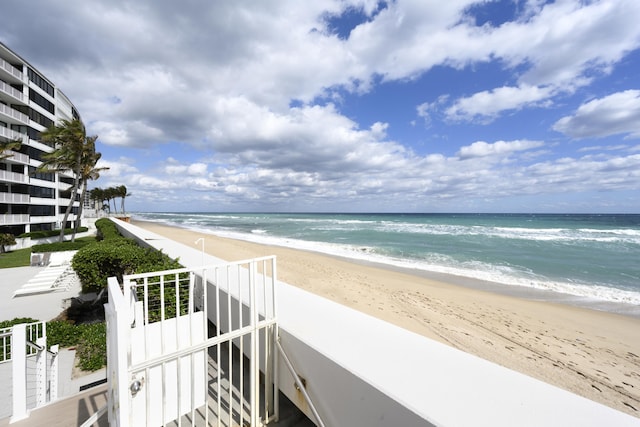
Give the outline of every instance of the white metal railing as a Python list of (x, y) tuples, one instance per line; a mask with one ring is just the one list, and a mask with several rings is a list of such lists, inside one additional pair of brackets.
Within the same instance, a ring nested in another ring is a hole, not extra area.
[(46, 324), (42, 322), (18, 324), (13, 326), (8, 336), (5, 330), (0, 331), (1, 342), (3, 347), (1, 353), (3, 358), (2, 363), (11, 363), (12, 378), (11, 385), (12, 404), (11, 423), (28, 417), (28, 410), (39, 407), (58, 398), (58, 346), (56, 345), (47, 350), (46, 335)]
[(28, 194), (12, 193), (0, 193), (0, 203), (17, 204), (28, 204), (30, 200), (30, 196)]
[(277, 334), (275, 310), (275, 257), (268, 257), (195, 269), (182, 269), (124, 276), (122, 290), (114, 277), (108, 281), (109, 303), (105, 307), (108, 340), (109, 420), (111, 425), (127, 426), (150, 425), (246, 425), (258, 426), (277, 418), (277, 354), (275, 341)]
[(27, 175), (3, 170), (0, 170), (0, 180), (17, 182), (20, 183), (25, 183), (29, 182), (29, 178)]
[(0, 225), (8, 225), (25, 224), (30, 222), (30, 215), (26, 214), (0, 214)]
[(1, 68), (5, 70), (15, 77), (21, 80), (23, 79), (23, 73), (19, 70), (6, 61), (4, 59), (0, 58), (0, 68)]
[(23, 94), (22, 92), (17, 90), (11, 86), (0, 80), (0, 91), (2, 91), (21, 101), (23, 101)]
[(0, 329), (0, 363), (7, 362), (11, 360), (11, 340), (12, 328), (4, 328)]
[(24, 134), (15, 131), (9, 128), (2, 126), (0, 126), (0, 136), (12, 140), (18, 139), (22, 141), (22, 143), (26, 143), (26, 138), (28, 137)]
[(25, 124), (29, 124), (29, 117), (25, 114), (8, 106), (4, 104), (0, 104), (0, 113), (4, 114), (15, 119), (20, 121)]
[(30, 157), (24, 154), (13, 151), (6, 150), (4, 151), (0, 151), (0, 154), (2, 157), (7, 156), (5, 159), (6, 160), (14, 161), (19, 163), (28, 164), (30, 163)]

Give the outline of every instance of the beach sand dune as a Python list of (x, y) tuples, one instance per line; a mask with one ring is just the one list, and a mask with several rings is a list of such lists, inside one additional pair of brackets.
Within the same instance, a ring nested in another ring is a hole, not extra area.
[[(573, 392), (640, 418), (640, 319), (636, 318), (548, 302), (535, 301), (468, 288), (381, 267), (365, 265), (315, 253), (224, 238), (206, 234), (205, 252), (222, 259), (231, 261), (276, 254), (280, 280), (387, 321), (414, 332)], [(136, 225), (190, 246), (204, 234), (189, 230), (136, 220)]]

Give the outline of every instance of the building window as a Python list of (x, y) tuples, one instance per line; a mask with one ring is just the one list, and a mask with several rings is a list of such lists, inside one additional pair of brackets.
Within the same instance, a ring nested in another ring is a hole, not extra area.
[(31, 166), (29, 168), (29, 173), (33, 178), (52, 182), (55, 182), (55, 175), (54, 173), (42, 172), (37, 171), (35, 167)]
[(41, 76), (39, 74), (29, 67), (28, 70), (28, 76), (29, 80), (33, 82), (42, 89), (48, 94), (52, 97), (55, 97), (54, 87), (50, 84)]
[(54, 206), (32, 205), (29, 208), (29, 214), (32, 216), (54, 216), (55, 214), (55, 210)]
[(29, 99), (37, 104), (52, 114), (55, 114), (55, 107), (53, 103), (52, 103), (43, 96), (38, 93), (33, 89), (29, 88)]
[(30, 188), (30, 196), (32, 197), (47, 198), (51, 198), (51, 199), (55, 198), (55, 189), (33, 186), (31, 187)]

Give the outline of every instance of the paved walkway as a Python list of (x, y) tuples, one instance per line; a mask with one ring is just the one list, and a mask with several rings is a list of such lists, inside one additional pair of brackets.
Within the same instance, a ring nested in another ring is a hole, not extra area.
[(70, 298), (77, 297), (82, 293), (80, 285), (76, 280), (64, 285), (54, 292), (17, 296), (13, 296), (15, 292), (41, 272), (45, 271), (46, 267), (18, 267), (16, 268), (0, 269), (0, 320), (10, 320), (17, 317), (30, 317), (38, 320), (49, 321), (56, 317), (68, 306)]

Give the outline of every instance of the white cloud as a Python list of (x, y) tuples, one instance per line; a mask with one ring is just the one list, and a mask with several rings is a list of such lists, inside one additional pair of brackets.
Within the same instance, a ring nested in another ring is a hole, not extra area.
[(582, 104), (572, 116), (563, 117), (554, 124), (553, 129), (574, 138), (597, 138), (620, 134), (626, 134), (630, 138), (640, 138), (640, 90), (628, 90), (620, 92)]
[(207, 165), (204, 163), (195, 163), (187, 165), (177, 164), (175, 160), (170, 158), (168, 161), (169, 164), (164, 167), (164, 171), (169, 175), (177, 175), (182, 176), (186, 175), (191, 176), (202, 176), (206, 175), (207, 171)]
[(540, 141), (531, 141), (524, 140), (520, 141), (498, 141), (494, 143), (489, 143), (482, 141), (478, 141), (468, 146), (461, 147), (457, 154), (462, 159), (475, 158), (496, 155), (500, 156), (507, 155), (515, 152), (524, 151), (543, 146), (545, 144)]
[[(102, 175), (112, 181), (123, 180), (142, 201), (162, 198), (169, 201), (200, 199), (230, 207), (235, 203), (318, 203), (365, 202), (403, 207), (409, 198), (471, 199), (544, 190), (543, 183), (553, 191), (565, 191), (560, 183), (578, 191), (601, 188), (585, 167), (606, 171), (611, 176), (595, 175), (604, 182), (618, 182), (619, 188), (637, 188), (637, 177), (619, 165), (636, 163), (634, 156), (610, 157), (611, 152), (578, 159), (565, 154), (569, 160), (532, 163), (549, 144), (528, 140), (526, 135), (465, 136), (439, 128), (438, 132), (450, 135), (449, 146), (422, 147), (419, 155), (402, 133), (382, 108), (362, 116), (342, 104), (348, 91), (364, 94), (392, 80), (401, 88), (436, 68), (469, 76), (474, 67), (487, 65), (495, 71), (490, 81), (465, 82), (465, 93), (438, 93), (438, 80), (431, 95), (411, 99), (407, 123), (417, 115), (434, 129), (440, 116), (450, 125), (468, 121), (486, 123), (508, 111), (557, 106), (557, 97), (567, 95), (609, 73), (624, 55), (640, 46), (640, 3), (636, 0), (580, 1), (527, 1), (513, 20), (500, 25), (476, 25), (470, 6), (483, 7), (485, 2), (462, 0), (439, 2), (396, 0), (374, 16), (378, 4), (375, 0), (345, 1), (210, 2), (201, 3), (93, 1), (70, 0), (58, 5), (42, 0), (9, 0), (11, 19), (0, 17), (0, 38), (31, 60), (75, 102), (91, 132), (116, 153), (106, 164), (113, 168)], [(589, 102), (555, 124), (554, 128), (574, 138), (622, 134), (638, 137), (638, 93), (634, 89)], [(371, 19), (356, 26), (345, 40), (332, 33), (326, 17), (339, 15), (350, 7), (361, 7)], [(146, 149), (136, 163), (113, 160), (130, 147)], [(162, 165), (163, 145), (185, 152)], [(24, 29), (24, 22), (38, 23)]]
[(477, 118), (481, 120), (489, 120), (495, 117), (500, 113), (506, 110), (521, 109), (525, 107), (538, 106), (543, 106), (553, 93), (553, 89), (527, 85), (523, 85), (516, 87), (509, 87), (507, 86), (486, 91), (479, 92), (469, 97), (457, 99), (454, 104), (445, 110), (445, 115), (448, 120), (457, 121), (463, 120), (467, 121), (471, 121)]
[(100, 159), (96, 165), (97, 168), (107, 168), (109, 169), (100, 172), (100, 177), (112, 179), (117, 178), (134, 173), (138, 173), (138, 169), (133, 165), (133, 159), (125, 157), (121, 157), (114, 161)]

